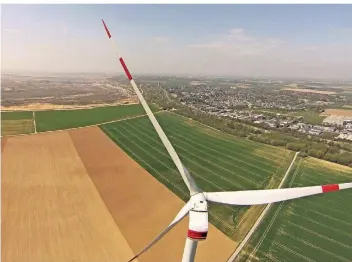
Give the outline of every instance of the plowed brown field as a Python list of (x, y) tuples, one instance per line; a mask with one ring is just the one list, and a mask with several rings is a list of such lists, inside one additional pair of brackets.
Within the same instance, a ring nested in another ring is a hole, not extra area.
[[(36, 262), (47, 261), (126, 261), (146, 245), (171, 222), (184, 203), (175, 195), (140, 166), (117, 146), (97, 127), (92, 127), (68, 131), (7, 138), (6, 147), (2, 156), (2, 261)], [(163, 261), (170, 262), (181, 260), (188, 224), (187, 217), (149, 251), (140, 257), (138, 261), (145, 262)], [(208, 261), (217, 262), (225, 261), (236, 247), (235, 243), (210, 224), (209, 237), (205, 242), (199, 242), (196, 258), (198, 262)], [(6, 145), (2, 140), (2, 147)]]
[(6, 149), (3, 153), (2, 158), (2, 261), (10, 262), (81, 261), (124, 261), (131, 256), (132, 252), (129, 248), (86, 171), (77, 153), (67, 132), (54, 133), (8, 138), (6, 144)]
[(1, 141), (1, 152), (2, 154), (5, 148), (6, 142), (6, 138), (3, 138), (2, 136)]

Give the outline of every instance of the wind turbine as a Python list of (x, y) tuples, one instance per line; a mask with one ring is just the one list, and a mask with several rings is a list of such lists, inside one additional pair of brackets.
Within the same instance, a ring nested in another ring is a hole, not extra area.
[(280, 189), (258, 190), (254, 190), (227, 192), (203, 192), (197, 185), (179, 158), (175, 150), (157, 121), (137, 86), (122, 57), (103, 19), (102, 21), (106, 32), (114, 47), (120, 62), (137, 96), (160, 138), (172, 159), (189, 190), (190, 194), (190, 199), (179, 212), (174, 219), (165, 230), (160, 233), (155, 239), (136, 255), (128, 261), (130, 262), (137, 258), (151, 247), (158, 241), (188, 214), (189, 216), (189, 226), (183, 255), (182, 262), (193, 262), (195, 255), (198, 242), (206, 239), (208, 231), (208, 201), (215, 203), (235, 205), (256, 205), (267, 204), (329, 192), (345, 189), (352, 188), (352, 183), (335, 184), (316, 186), (292, 188)]

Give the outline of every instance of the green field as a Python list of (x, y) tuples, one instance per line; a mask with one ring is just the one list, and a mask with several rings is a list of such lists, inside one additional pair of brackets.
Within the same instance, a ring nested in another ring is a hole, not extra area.
[(33, 112), (31, 111), (16, 111), (14, 112), (1, 112), (1, 135), (3, 136), (10, 135), (27, 134), (32, 133), (34, 132), (33, 117)]
[(275, 114), (279, 113), (283, 115), (294, 116), (301, 116), (304, 118), (304, 122), (315, 125), (319, 124), (323, 123), (322, 122), (325, 117), (324, 116), (320, 116), (319, 113), (312, 111), (296, 111), (280, 109), (264, 108), (256, 108), (252, 111), (256, 113), (271, 114)]
[(269, 108), (255, 108), (254, 107), (253, 112), (258, 112), (258, 113), (262, 112), (273, 113), (278, 114), (276, 113), (283, 114), (287, 114), (292, 112), (296, 112), (288, 109)]
[(32, 119), (33, 113), (32, 111), (15, 111), (11, 112), (1, 112), (1, 120), (17, 120), (28, 119)]
[[(352, 193), (350, 189), (345, 191), (335, 192), (323, 195), (318, 195), (274, 204), (253, 236), (235, 261), (322, 261), (326, 262), (339, 261), (352, 261)], [(303, 159), (299, 158), (296, 162), (295, 167), (287, 181), (286, 187), (310, 186), (323, 184), (352, 182), (352, 169), (328, 162), (312, 158)]]
[[(143, 107), (139, 104), (135, 104), (133, 105), (111, 106), (93, 108), (91, 109), (67, 110), (60, 110), (38, 111), (36, 113), (36, 123), (38, 132), (47, 131), (57, 130), (80, 127), (98, 124), (111, 121), (117, 120), (128, 117), (132, 117), (145, 114)], [(152, 104), (152, 109), (155, 110), (158, 108)]]
[[(206, 191), (222, 191), (263, 188), (273, 188), (277, 187), (292, 160), (294, 153), (290, 151), (238, 138), (206, 127), (186, 118), (166, 112), (156, 114), (157, 119), (177, 151), (182, 161), (194, 177), (199, 186)], [(102, 130), (127, 153), (152, 175), (183, 200), (188, 202), (189, 196), (187, 188), (168, 154), (147, 117), (141, 117), (133, 119), (102, 125)], [(211, 205), (209, 214), (210, 222), (235, 241), (240, 241), (256, 219), (261, 209), (244, 207), (233, 207), (225, 205)], [(243, 220), (244, 214), (247, 219)]]
[(319, 113), (312, 111), (301, 111), (299, 112), (294, 112), (289, 114), (289, 115), (296, 116), (302, 116), (307, 123), (315, 125), (321, 124), (324, 118), (325, 118), (324, 116), (320, 116)]

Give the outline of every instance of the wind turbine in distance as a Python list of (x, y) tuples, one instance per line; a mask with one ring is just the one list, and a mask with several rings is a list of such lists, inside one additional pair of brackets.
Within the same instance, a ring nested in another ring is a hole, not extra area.
[(223, 192), (203, 192), (197, 185), (179, 158), (175, 150), (157, 121), (137, 86), (122, 57), (103, 19), (102, 21), (104, 28), (116, 51), (120, 62), (137, 96), (160, 138), (176, 166), (190, 192), (190, 199), (179, 212), (174, 219), (165, 230), (160, 233), (155, 239), (142, 250), (128, 261), (130, 262), (137, 258), (151, 247), (158, 241), (189, 213), (189, 226), (183, 255), (182, 262), (193, 262), (196, 252), (198, 241), (205, 240), (208, 232), (208, 202), (233, 205), (259, 205), (273, 203), (293, 199), (345, 189), (352, 188), (352, 183), (335, 184), (316, 186), (292, 188), (280, 189), (258, 190), (237, 191)]

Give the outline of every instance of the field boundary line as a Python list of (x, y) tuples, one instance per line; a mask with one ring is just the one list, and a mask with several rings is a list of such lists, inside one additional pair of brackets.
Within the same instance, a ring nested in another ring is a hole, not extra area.
[[(57, 132), (67, 131), (85, 128), (103, 125), (106, 124), (113, 123), (136, 118), (147, 116), (146, 114), (141, 114), (143, 115), (138, 115), (136, 116), (119, 119), (105, 122), (95, 124), (84, 126), (77, 127), (64, 129), (52, 130), (45, 131), (41, 131), (34, 133), (24, 134), (8, 135), (4, 136), (0, 136), (1, 138), (3, 137), (7, 137), (26, 136), (38, 134), (48, 133)], [(163, 110), (159, 110), (161, 111), (153, 112), (155, 114), (165, 111)]]
[(33, 121), (34, 129), (34, 133), (37, 133), (36, 126), (35, 113), (35, 111), (33, 111)]
[[(270, 208), (272, 204), (270, 204), (272, 203), (268, 204), (259, 217), (255, 223), (242, 241), (235, 251), (230, 257), (227, 261), (228, 262), (233, 262), (235, 258), (236, 258), (243, 248), (255, 231), (263, 219)], [(281, 181), (278, 188), (281, 188), (283, 184), (286, 180), (288, 175), (289, 174), (294, 163), (299, 153), (297, 151), (292, 161), (285, 174), (285, 175)]]

